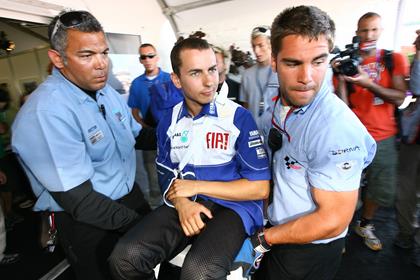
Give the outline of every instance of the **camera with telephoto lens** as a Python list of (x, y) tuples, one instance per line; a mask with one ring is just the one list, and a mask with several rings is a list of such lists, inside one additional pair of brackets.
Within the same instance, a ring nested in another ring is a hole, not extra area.
[(336, 67), (333, 68), (336, 73), (341, 74), (348, 76), (353, 76), (359, 73), (358, 67), (362, 59), (359, 54), (359, 47), (360, 39), (358, 36), (354, 36), (352, 40), (352, 44), (345, 45), (345, 50), (339, 52), (336, 56), (331, 59), (332, 62), (340, 58), (339, 63)]

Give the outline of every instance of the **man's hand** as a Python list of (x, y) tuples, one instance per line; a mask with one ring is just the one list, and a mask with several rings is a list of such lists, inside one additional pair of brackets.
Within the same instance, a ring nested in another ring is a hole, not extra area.
[(198, 194), (197, 189), (197, 184), (198, 184), (196, 180), (192, 180), (176, 179), (172, 184), (167, 194), (166, 193), (166, 198), (171, 201), (176, 198), (183, 197), (187, 198), (195, 195)]
[(4, 172), (0, 171), (0, 185), (2, 185), (6, 184), (7, 180), (7, 178)]
[(369, 74), (362, 70), (363, 69), (359, 66), (358, 65), (359, 74), (358, 74), (354, 76), (343, 76), (344, 80), (351, 83), (355, 84), (364, 88), (369, 88), (374, 82), (370, 79)]
[(271, 247), (266, 241), (264, 237), (264, 230), (260, 230), (251, 236), (245, 239), (245, 240), (233, 263), (233, 270), (241, 266), (243, 270), (243, 277), (247, 278), (257, 270), (263, 257), (266, 252), (270, 251)]
[(203, 205), (196, 202), (191, 201), (187, 198), (179, 197), (181, 198), (176, 198), (172, 200), (173, 203), (178, 213), (180, 223), (182, 228), (184, 232), (187, 236), (192, 236), (200, 233), (203, 228), (204, 228), (205, 224), (200, 216), (201, 213), (211, 219), (213, 218), (211, 211)]

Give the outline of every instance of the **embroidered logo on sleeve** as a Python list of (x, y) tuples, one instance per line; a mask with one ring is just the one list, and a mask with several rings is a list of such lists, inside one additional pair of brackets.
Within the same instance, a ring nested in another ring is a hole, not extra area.
[(352, 147), (342, 148), (330, 151), (331, 155), (336, 156), (336, 155), (340, 155), (353, 152), (360, 151), (360, 147), (356, 145), (357, 146)]
[(344, 172), (349, 171), (354, 168), (357, 164), (357, 162), (353, 160), (348, 160), (350, 161), (346, 161), (339, 163), (336, 164), (336, 165), (339, 170), (344, 171)]

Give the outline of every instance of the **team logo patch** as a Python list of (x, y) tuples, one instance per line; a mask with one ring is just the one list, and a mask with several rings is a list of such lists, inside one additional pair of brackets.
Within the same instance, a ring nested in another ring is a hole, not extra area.
[(345, 161), (337, 164), (336, 165), (338, 169), (345, 172), (350, 170), (356, 166), (357, 165), (356, 161), (350, 160), (349, 161)]
[(189, 131), (188, 130), (184, 130), (181, 134), (181, 141), (182, 143), (186, 143), (188, 140), (188, 135)]
[(263, 143), (261, 138), (259, 136), (259, 138), (248, 142), (248, 144), (249, 148), (250, 148), (262, 145)]
[(215, 132), (208, 132), (206, 135), (206, 139), (207, 149), (216, 149), (227, 150), (229, 142), (229, 133)]
[(356, 145), (357, 146), (345, 148), (341, 149), (333, 150), (330, 151), (331, 155), (340, 155), (353, 152), (360, 151), (360, 147)]
[(267, 156), (265, 149), (261, 147), (260, 147), (256, 148), (256, 150), (257, 158), (260, 159), (266, 158)]
[(302, 168), (300, 164), (300, 163), (293, 159), (288, 156), (287, 155), (284, 159), (286, 167), (288, 168), (286, 169), (291, 169), (298, 170)]
[(113, 113), (115, 117), (116, 117), (119, 122), (124, 122), (126, 118), (125, 117), (119, 110), (113, 110)]

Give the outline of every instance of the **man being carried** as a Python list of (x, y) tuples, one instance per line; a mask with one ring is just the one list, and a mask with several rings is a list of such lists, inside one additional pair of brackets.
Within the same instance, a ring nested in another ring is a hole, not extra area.
[(154, 279), (153, 269), (158, 264), (175, 256), (192, 242), (192, 246), (185, 259), (181, 272), (181, 279), (222, 279), (229, 273), (232, 263), (246, 236), (251, 234), (263, 224), (262, 200), (268, 196), (270, 176), (267, 157), (255, 123), (249, 112), (224, 96), (215, 96), (218, 84), (218, 74), (215, 55), (211, 47), (205, 40), (197, 38), (188, 38), (177, 43), (170, 54), (173, 70), (172, 78), (176, 86), (183, 89), (184, 100), (171, 109), (158, 124), (158, 154), (157, 163), (160, 184), (164, 192), (165, 205), (156, 209), (122, 239), (113, 251), (110, 260), (115, 279)]

